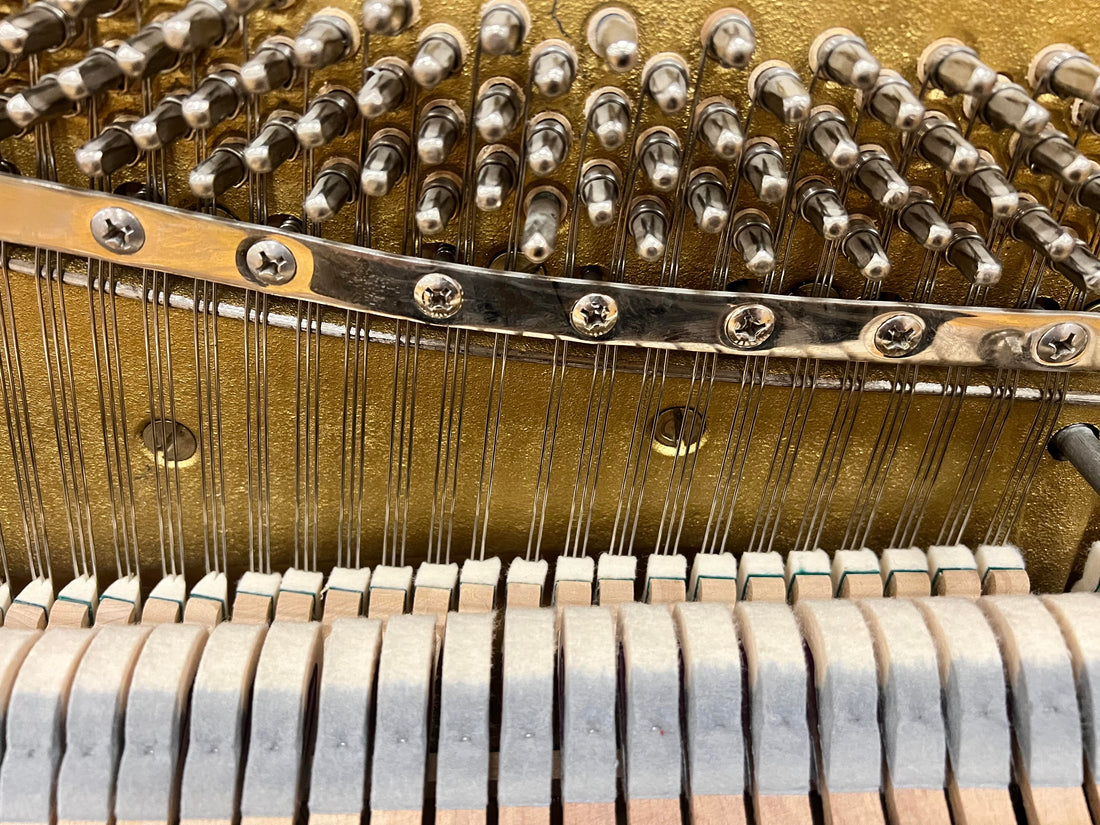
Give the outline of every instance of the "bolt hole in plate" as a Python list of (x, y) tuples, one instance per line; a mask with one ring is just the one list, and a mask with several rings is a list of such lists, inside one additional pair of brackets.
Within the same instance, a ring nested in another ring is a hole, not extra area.
[(157, 419), (148, 422), (141, 431), (142, 442), (151, 455), (163, 461), (179, 463), (186, 461), (195, 454), (197, 444), (195, 436), (189, 428), (178, 422), (168, 419)]
[(658, 412), (653, 422), (653, 449), (660, 454), (671, 457), (693, 453), (706, 443), (707, 435), (704, 417), (700, 412), (691, 407), (669, 407)]

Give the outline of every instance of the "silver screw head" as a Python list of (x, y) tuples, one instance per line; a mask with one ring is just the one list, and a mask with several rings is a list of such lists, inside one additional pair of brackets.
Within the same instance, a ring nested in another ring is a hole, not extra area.
[(95, 213), (90, 222), (90, 228), (94, 238), (103, 248), (118, 254), (134, 254), (142, 248), (146, 240), (145, 232), (138, 218), (130, 212), (120, 207), (106, 207)]
[(428, 273), (420, 278), (414, 286), (413, 297), (420, 310), (430, 317), (440, 319), (451, 317), (457, 313), (463, 302), (463, 290), (458, 281), (444, 273)]
[(279, 241), (272, 239), (265, 239), (253, 243), (246, 252), (245, 263), (249, 275), (258, 282), (267, 285), (282, 285), (292, 280), (296, 273), (296, 259), (288, 247)]
[(1035, 340), (1033, 355), (1038, 363), (1050, 366), (1060, 366), (1067, 365), (1077, 360), (1084, 352), (1090, 337), (1087, 329), (1078, 323), (1070, 322), (1054, 323), (1041, 332)]
[(873, 344), (878, 354), (890, 358), (902, 358), (914, 353), (921, 345), (926, 327), (925, 323), (920, 317), (910, 313), (901, 312), (890, 315), (880, 322), (874, 333)]
[(577, 300), (573, 306), (570, 315), (570, 321), (574, 329), (584, 337), (595, 338), (608, 334), (618, 323), (619, 312), (617, 302), (610, 296), (598, 293), (591, 293)]
[(736, 306), (727, 314), (724, 325), (726, 336), (730, 344), (738, 349), (748, 350), (760, 347), (771, 337), (775, 327), (775, 314), (770, 308), (761, 304), (749, 303)]

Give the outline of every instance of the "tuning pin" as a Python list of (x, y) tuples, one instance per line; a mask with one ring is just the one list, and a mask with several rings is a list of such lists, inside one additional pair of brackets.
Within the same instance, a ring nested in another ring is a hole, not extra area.
[(1100, 135), (1100, 105), (1077, 99), (1071, 104), (1070, 111), (1071, 124), (1080, 130), (1086, 131), (1094, 135)]
[(184, 98), (182, 94), (165, 96), (153, 110), (133, 123), (130, 129), (131, 135), (136, 145), (143, 151), (150, 152), (166, 147), (189, 133), (191, 129), (183, 115), (182, 106)]
[(518, 53), (530, 27), (529, 15), (525, 6), (518, 1), (508, 0), (500, 2), (494, 2), (484, 7), (480, 21), (479, 39), (482, 52), (487, 55), (498, 56)]
[(395, 110), (403, 104), (408, 97), (411, 82), (407, 64), (397, 58), (382, 58), (366, 70), (362, 87), (358, 95), (358, 104), (360, 112), (365, 119), (372, 119)]
[(17, 59), (59, 49), (71, 41), (79, 31), (75, 21), (55, 5), (45, 2), (35, 2), (22, 11), (9, 16), (0, 22), (0, 47), (13, 58)]
[(772, 229), (765, 214), (757, 209), (747, 208), (740, 211), (734, 216), (731, 238), (732, 245), (740, 256), (749, 272), (755, 275), (762, 276), (766, 275), (774, 269), (776, 262), (776, 256)]
[(853, 166), (859, 157), (859, 147), (852, 138), (845, 117), (834, 107), (826, 105), (815, 108), (808, 119), (805, 129), (807, 145), (827, 163), (838, 171), (845, 171)]
[(603, 89), (595, 92), (590, 96), (586, 106), (586, 116), (589, 128), (595, 135), (601, 146), (611, 152), (623, 145), (630, 130), (631, 111), (629, 103), (619, 89)]
[(382, 129), (371, 138), (360, 176), (360, 181), (363, 192), (369, 197), (383, 197), (389, 194), (407, 170), (409, 157), (409, 142), (405, 134), (395, 129)]
[(331, 87), (326, 89), (312, 101), (307, 111), (298, 121), (295, 128), (298, 141), (303, 148), (312, 149), (326, 145), (336, 138), (345, 134), (358, 117), (358, 110), (355, 97), (350, 91), (342, 87)]
[(483, 85), (479, 94), (474, 114), (474, 124), (482, 139), (489, 143), (498, 142), (512, 132), (517, 124), (522, 106), (519, 91), (511, 81), (503, 78), (498, 78), (489, 81)]
[(1075, 192), (1075, 201), (1081, 206), (1100, 214), (1100, 169), (1093, 172)]
[(1073, 252), (1077, 239), (1056, 220), (1045, 206), (1029, 199), (1021, 198), (1021, 202), (1008, 226), (1011, 236), (1053, 261), (1062, 261)]
[(923, 158), (944, 171), (960, 176), (967, 175), (974, 171), (979, 161), (978, 151), (962, 135), (955, 123), (939, 112), (930, 111), (913, 135), (919, 153)]
[(1082, 183), (1093, 170), (1093, 163), (1062, 133), (1049, 126), (1039, 135), (1034, 138), (1014, 142), (1009, 149), (1014, 155), (1016, 147), (1022, 145), (1024, 161), (1034, 173), (1054, 177), (1070, 188)]
[(1064, 99), (1078, 98), (1096, 104), (1100, 104), (1100, 68), (1086, 55), (1067, 44), (1054, 44), (1043, 49), (1036, 55), (1028, 69), (1029, 84), (1037, 92), (1050, 92)]
[(694, 214), (698, 228), (705, 233), (714, 234), (721, 232), (728, 222), (730, 214), (725, 181), (714, 169), (700, 169), (693, 173), (687, 184), (686, 193), (687, 202)]
[(976, 117), (996, 131), (1011, 130), (1023, 135), (1032, 136), (1039, 134), (1050, 122), (1050, 112), (1030, 96), (1024, 88), (1012, 82), (1002, 74), (992, 92), (986, 97), (967, 96), (964, 100), (964, 112), (969, 119)]
[(597, 228), (610, 225), (615, 218), (621, 187), (621, 174), (617, 166), (607, 160), (592, 160), (585, 164), (582, 174), (580, 187), (581, 199), (585, 206), (590, 223)]
[(799, 76), (788, 64), (775, 60), (764, 61), (749, 77), (749, 97), (759, 106), (787, 125), (799, 124), (807, 118), (811, 105), (811, 99)]
[(460, 34), (447, 24), (436, 24), (425, 29), (418, 41), (418, 48), (411, 70), (416, 81), (423, 89), (432, 90), (445, 80), (458, 72), (463, 62), (465, 54), (465, 47)]
[(962, 187), (963, 194), (988, 216), (995, 219), (1005, 219), (1011, 217), (1017, 209), (1019, 197), (1017, 192), (1003, 171), (990, 156), (983, 154), (977, 169), (964, 180)]
[(873, 222), (865, 216), (853, 215), (850, 220), (847, 234), (842, 242), (841, 249), (846, 258), (864, 278), (870, 281), (883, 281), (891, 272), (891, 264), (882, 243), (881, 237)]
[(551, 174), (558, 169), (570, 152), (572, 135), (567, 121), (556, 113), (540, 113), (531, 122), (526, 132), (525, 144), (527, 164), (532, 173), (541, 177)]
[(421, 234), (431, 236), (443, 233), (460, 206), (461, 200), (461, 192), (458, 180), (448, 173), (438, 172), (428, 176), (425, 180), (416, 206), (415, 215), (416, 224)]
[(422, 115), (416, 141), (417, 153), (421, 162), (428, 166), (441, 165), (451, 152), (464, 131), (465, 125), (462, 113), (455, 104), (449, 101), (438, 101), (428, 105)]
[(922, 83), (928, 83), (949, 96), (961, 94), (982, 97), (990, 93), (997, 79), (997, 73), (979, 59), (976, 51), (955, 38), (945, 37), (931, 43), (922, 54), (918, 62), (918, 76)]
[(911, 190), (908, 202), (899, 211), (897, 217), (898, 225), (919, 244), (926, 249), (933, 251), (943, 250), (952, 239), (952, 230), (940, 214), (928, 192), (915, 186)]
[(902, 132), (909, 132), (921, 124), (925, 114), (925, 107), (913, 91), (908, 81), (896, 72), (888, 69), (882, 69), (872, 87), (866, 91), (857, 91), (857, 105), (867, 111), (872, 117), (892, 128)]
[(744, 69), (748, 64), (756, 48), (755, 31), (751, 23), (743, 13), (735, 9), (728, 8), (715, 11), (703, 25), (702, 40), (711, 55), (715, 58), (722, 67), (729, 69)]
[(705, 102), (700, 109), (697, 118), (699, 139), (719, 158), (729, 161), (735, 160), (740, 156), (744, 143), (744, 136), (736, 108), (727, 100), (720, 98)]
[(741, 173), (761, 201), (773, 204), (781, 202), (787, 193), (788, 179), (782, 154), (777, 144), (771, 138), (755, 138), (748, 141), (745, 148), (741, 166)]
[(112, 88), (120, 88), (123, 83), (123, 74), (115, 58), (113, 49), (102, 47), (90, 50), (82, 60), (57, 72), (58, 84), (64, 94), (72, 100), (78, 102)]
[(479, 156), (475, 172), (475, 202), (478, 210), (489, 212), (500, 209), (511, 193), (515, 185), (517, 177), (517, 159), (514, 152), (504, 146), (490, 146), (483, 149)]
[(540, 44), (533, 50), (531, 60), (531, 83), (540, 95), (548, 99), (554, 99), (568, 93), (575, 79), (577, 58), (572, 48), (565, 42), (554, 40), (548, 40)]
[(865, 90), (874, 86), (881, 69), (879, 62), (871, 53), (863, 39), (847, 29), (835, 28), (822, 32), (811, 46), (809, 54), (811, 68), (815, 74), (820, 74), (828, 79), (845, 86)]
[(184, 118), (193, 130), (210, 129), (222, 122), (233, 117), (239, 112), (244, 100), (244, 89), (238, 71), (232, 68), (223, 68), (207, 76), (196, 90), (183, 101), (182, 112)]
[(97, 136), (76, 150), (75, 158), (78, 168), (86, 175), (93, 178), (108, 176), (137, 160), (139, 151), (129, 132), (129, 122), (119, 121), (107, 125)]
[(821, 177), (810, 177), (802, 180), (799, 184), (795, 195), (799, 213), (821, 237), (828, 241), (840, 240), (847, 232), (849, 224), (849, 216), (836, 191)]
[(643, 71), (643, 87), (661, 110), (667, 114), (672, 114), (681, 110), (686, 104), (689, 84), (688, 69), (685, 61), (678, 55), (670, 53), (663, 53), (655, 56), (648, 61)]
[(359, 175), (357, 168), (348, 160), (340, 158), (333, 158), (326, 162), (316, 179), (313, 187), (303, 204), (303, 212), (308, 220), (319, 223), (329, 220), (333, 217), (347, 204), (355, 200), (358, 195)]
[(247, 169), (243, 156), (244, 142), (233, 138), (224, 141), (203, 161), (190, 172), (189, 183), (191, 190), (196, 197), (206, 199), (214, 199), (230, 188), (238, 186), (247, 179)]
[(181, 54), (166, 43), (163, 22), (153, 22), (145, 26), (138, 32), (127, 40), (120, 44), (115, 54), (115, 59), (122, 72), (131, 80), (144, 80), (174, 69), (181, 62)]
[(277, 35), (266, 39), (258, 48), (249, 60), (242, 65), (240, 71), (243, 86), (250, 95), (257, 96), (278, 89), (288, 88), (297, 78), (297, 66), (293, 41), (286, 37)]
[(86, 20), (110, 15), (120, 10), (126, 0), (50, 0), (50, 2), (71, 18), (75, 20)]
[(635, 252), (642, 260), (653, 262), (661, 259), (666, 251), (668, 220), (667, 210), (661, 201), (651, 196), (644, 196), (634, 201), (628, 219), (628, 229), (635, 243)]
[(243, 151), (244, 160), (249, 169), (256, 174), (269, 174), (298, 153), (298, 141), (295, 134), (295, 125), (298, 121), (298, 115), (286, 110), (275, 110), (268, 118), (255, 137)]
[(554, 253), (561, 220), (566, 209), (566, 199), (555, 187), (541, 186), (531, 191), (526, 198), (525, 220), (521, 242), (521, 252), (531, 262), (537, 264), (544, 262)]
[(1061, 260), (1052, 262), (1052, 268), (1068, 280), (1078, 289), (1084, 292), (1094, 294), (1100, 291), (1100, 260), (1085, 242), (1078, 240), (1069, 254)]
[(395, 36), (403, 32), (414, 22), (415, 14), (415, 8), (413, 0), (365, 0), (362, 7), (362, 18), (364, 30), (369, 34), (389, 36)]
[(7, 111), (6, 105), (12, 96), (10, 92), (0, 93), (0, 140), (19, 134), (21, 130), (19, 126), (13, 121)]
[(293, 43), (294, 52), (298, 65), (306, 69), (317, 70), (331, 66), (354, 55), (359, 50), (360, 38), (358, 26), (348, 14), (339, 9), (330, 7), (323, 9), (311, 17)]
[(679, 179), (681, 162), (681, 149), (678, 137), (673, 131), (661, 128), (651, 130), (639, 140), (638, 154), (640, 166), (650, 183), (657, 191), (666, 192), (675, 188)]
[(953, 224), (954, 235), (944, 253), (948, 262), (962, 273), (968, 282), (976, 286), (990, 286), (999, 282), (1003, 269), (1001, 262), (989, 251), (982, 238), (973, 226), (963, 222)]
[(606, 63), (610, 70), (621, 73), (631, 70), (637, 64), (639, 47), (637, 25), (631, 13), (619, 7), (606, 7), (595, 12), (589, 19), (587, 30), (588, 43), (593, 52)]
[(168, 46), (178, 52), (185, 54), (191, 54), (223, 43), (236, 28), (238, 19), (228, 8), (223, 0), (191, 0), (186, 6), (163, 23), (164, 39)]
[(73, 111), (75, 106), (74, 102), (63, 93), (54, 75), (46, 75), (35, 85), (20, 91), (8, 99), (6, 106), (7, 115), (20, 130), (25, 130), (33, 126), (55, 120)]
[(901, 208), (908, 200), (910, 188), (908, 183), (895, 168), (890, 158), (882, 148), (874, 145), (865, 145), (861, 150), (854, 174), (854, 181), (857, 187), (883, 208), (894, 210)]

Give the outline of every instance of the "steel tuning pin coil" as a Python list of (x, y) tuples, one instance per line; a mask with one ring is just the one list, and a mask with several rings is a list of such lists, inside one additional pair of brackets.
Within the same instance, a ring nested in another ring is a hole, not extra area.
[(170, 47), (166, 39), (163, 21), (155, 21), (144, 26), (141, 30), (118, 46), (115, 55), (115, 59), (123, 73), (131, 80), (144, 80), (172, 70), (180, 64), (182, 57), (180, 52)]
[(814, 230), (817, 234), (827, 241), (839, 241), (846, 235), (849, 225), (849, 216), (837, 192), (824, 178), (813, 176), (805, 178), (799, 182), (795, 194), (798, 213)]
[(77, 21), (56, 5), (39, 0), (22, 11), (15, 13), (0, 21), (0, 48), (15, 60), (36, 55), (48, 51), (55, 51), (71, 43), (82, 30)]
[(431, 90), (459, 71), (464, 62), (466, 51), (465, 41), (457, 30), (446, 24), (434, 24), (424, 29), (419, 38), (417, 50), (411, 70), (414, 79), (424, 89)]
[(415, 222), (420, 233), (426, 236), (434, 236), (444, 233), (460, 206), (462, 195), (458, 179), (454, 175), (444, 172), (436, 172), (425, 178), (415, 209)]
[(1100, 106), (1100, 67), (1084, 53), (1067, 44), (1053, 44), (1041, 50), (1032, 61), (1028, 69), (1028, 81), (1032, 89), (1039, 93), (1049, 92), (1064, 99), (1081, 99)]
[(139, 150), (130, 133), (131, 118), (117, 120), (105, 126), (99, 135), (85, 143), (75, 151), (75, 162), (82, 173), (92, 178), (99, 178), (111, 175), (136, 161), (139, 156)]
[(76, 104), (63, 92), (55, 76), (47, 75), (39, 80), (35, 85), (21, 90), (9, 98), (6, 104), (6, 112), (11, 121), (21, 130), (26, 130), (43, 123), (55, 120), (74, 111)]
[(794, 125), (802, 122), (808, 117), (811, 106), (810, 96), (797, 72), (786, 63), (776, 60), (769, 60), (759, 65), (750, 76), (748, 82), (749, 95), (755, 104), (771, 114), (786, 125)]
[(926, 48), (918, 60), (917, 70), (920, 81), (938, 89), (948, 96), (960, 95), (985, 96), (991, 92), (997, 79), (997, 73), (982, 61), (974, 49), (955, 38), (946, 37), (935, 41)]
[(866, 280), (880, 282), (888, 276), (891, 270), (891, 265), (880, 235), (874, 223), (869, 217), (862, 215), (851, 215), (848, 230), (841, 245), (841, 250), (848, 261)]
[(825, 31), (817, 37), (810, 47), (809, 58), (811, 69), (815, 74), (842, 85), (858, 89), (868, 89), (874, 86), (882, 67), (870, 51), (863, 39), (850, 30), (842, 28), (834, 28)]
[(517, 181), (518, 161), (515, 152), (504, 146), (496, 145), (483, 148), (478, 157), (475, 169), (475, 204), (478, 210), (488, 212), (499, 210), (504, 204), (513, 191)]
[(610, 226), (617, 212), (622, 183), (621, 171), (614, 163), (604, 160), (591, 160), (586, 163), (582, 172), (580, 188), (581, 192), (581, 199), (585, 206), (589, 221), (595, 228)]
[(506, 78), (494, 78), (483, 84), (479, 92), (474, 112), (474, 125), (482, 139), (489, 143), (499, 142), (515, 129), (519, 121), (523, 107), (522, 94), (514, 82)]
[(661, 53), (650, 59), (644, 67), (642, 85), (646, 92), (653, 100), (661, 111), (667, 114), (672, 114), (681, 111), (687, 103), (689, 82), (687, 63), (679, 55), (672, 53)]
[(116, 46), (104, 46), (90, 50), (83, 59), (57, 72), (58, 83), (63, 93), (72, 100), (78, 102), (100, 94), (111, 89), (120, 89), (126, 80), (115, 57)]
[(1060, 260), (1052, 262), (1051, 266), (1058, 273), (1067, 279), (1074, 287), (1088, 294), (1095, 294), (1100, 293), (1100, 260), (1085, 241), (1077, 240), (1070, 253)]
[(566, 213), (567, 203), (565, 196), (554, 186), (538, 186), (527, 195), (525, 202), (525, 219), (521, 240), (521, 251), (525, 258), (535, 264), (544, 263), (554, 252), (561, 222)]
[(776, 255), (774, 247), (774, 233), (766, 215), (760, 210), (749, 208), (740, 211), (734, 216), (731, 234), (731, 242), (749, 272), (757, 276), (764, 276), (773, 271), (776, 264)]
[(247, 169), (243, 157), (244, 141), (233, 135), (222, 140), (209, 156), (192, 170), (189, 177), (189, 186), (196, 197), (204, 199), (215, 199), (229, 189), (241, 185), (247, 178)]
[(829, 105), (815, 107), (805, 124), (805, 139), (809, 148), (830, 166), (842, 172), (852, 168), (858, 159), (860, 151), (852, 137), (846, 119), (836, 107)]
[(361, 17), (364, 29), (367, 33), (372, 35), (395, 36), (405, 31), (415, 20), (415, 6), (413, 0), (365, 0), (362, 6)]
[(979, 159), (978, 151), (962, 134), (956, 124), (940, 111), (928, 111), (921, 125), (912, 134), (919, 155), (935, 166), (953, 175), (962, 176), (970, 174), (977, 166)]
[(688, 205), (694, 216), (697, 227), (704, 233), (717, 234), (725, 228), (730, 218), (730, 212), (726, 181), (716, 169), (704, 168), (693, 172), (687, 183), (685, 194)]
[(668, 192), (674, 190), (680, 178), (682, 157), (680, 143), (676, 133), (669, 129), (657, 127), (642, 135), (639, 141), (637, 152), (640, 167), (652, 187), (660, 192)]
[(642, 261), (653, 262), (663, 259), (666, 249), (669, 217), (667, 209), (662, 201), (652, 196), (641, 196), (631, 206), (627, 221), (629, 233), (634, 241), (635, 253)]
[(886, 210), (898, 210), (908, 201), (910, 186), (897, 170), (883, 147), (873, 144), (867, 144), (860, 147), (860, 152), (854, 168), (853, 180), (857, 188)]
[(703, 102), (696, 115), (697, 131), (700, 141), (704, 143), (716, 157), (728, 161), (736, 161), (740, 156), (744, 146), (745, 138), (737, 109), (733, 104), (724, 98), (712, 98)]
[(1029, 196), (1021, 195), (1019, 206), (1008, 224), (1009, 233), (1016, 240), (1020, 241), (1054, 262), (1065, 260), (1074, 250), (1078, 240), (1052, 216), (1047, 208)]
[(741, 174), (744, 180), (748, 182), (756, 195), (762, 202), (774, 204), (782, 201), (786, 194), (789, 183), (783, 157), (777, 143), (769, 137), (757, 137), (749, 140), (746, 144), (741, 164)]
[(185, 98), (182, 104), (183, 117), (191, 128), (197, 130), (208, 130), (230, 118), (235, 117), (240, 110), (245, 98), (244, 87), (238, 70), (233, 67), (224, 67), (205, 77), (193, 94)]
[(324, 222), (336, 216), (343, 207), (357, 198), (359, 191), (359, 169), (350, 161), (343, 158), (333, 158), (325, 163), (316, 179), (313, 187), (303, 204), (303, 210), (307, 219), (316, 222)]
[(749, 19), (739, 9), (725, 8), (712, 13), (702, 26), (701, 40), (708, 53), (723, 67), (729, 69), (743, 69), (748, 66), (756, 47), (755, 31)]
[(1002, 262), (991, 253), (981, 236), (973, 225), (963, 222), (952, 223), (953, 235), (944, 253), (947, 261), (961, 273), (968, 282), (976, 286), (991, 286), (999, 282), (1003, 271)]
[(422, 113), (416, 140), (417, 155), (422, 163), (428, 166), (435, 166), (443, 163), (453, 150), (465, 129), (465, 120), (462, 112), (453, 101), (436, 101), (426, 105)]
[(533, 117), (525, 132), (525, 145), (526, 163), (533, 174), (540, 177), (551, 174), (559, 168), (568, 156), (572, 141), (572, 134), (567, 120), (556, 112), (543, 112)]
[(621, 73), (629, 71), (637, 64), (639, 50), (638, 31), (634, 16), (629, 12), (619, 7), (606, 7), (595, 12), (589, 19), (587, 29), (587, 41), (594, 54), (605, 62), (612, 71)]
[(605, 150), (614, 151), (625, 143), (631, 128), (631, 106), (621, 90), (614, 88), (605, 88), (594, 91), (586, 103), (586, 117), (589, 130), (595, 135), (598, 142)]
[(865, 90), (856, 90), (856, 104), (878, 121), (900, 132), (909, 132), (919, 126), (925, 116), (925, 106), (913, 91), (908, 81), (895, 71), (888, 69), (882, 69), (872, 86)]
[(355, 97), (350, 90), (339, 86), (328, 85), (323, 87), (320, 94), (312, 100), (307, 111), (298, 121), (295, 127), (296, 137), (303, 148), (312, 149), (327, 145), (333, 140), (348, 133), (354, 123), (358, 120), (359, 112)]
[(409, 98), (411, 87), (410, 71), (408, 65), (399, 59), (387, 57), (378, 60), (365, 71), (362, 86), (357, 97), (360, 113), (365, 119), (370, 120), (396, 110)]
[(166, 20), (163, 25), (164, 40), (170, 48), (183, 54), (192, 54), (224, 43), (237, 27), (239, 19), (226, 4), (223, 0), (190, 0), (187, 6)]
[(530, 17), (525, 5), (517, 0), (495, 0), (483, 6), (479, 29), (479, 40), (482, 53), (491, 56), (499, 56), (518, 53), (530, 29)]
[(912, 186), (908, 201), (897, 213), (897, 221), (900, 228), (921, 246), (931, 251), (942, 251), (950, 241), (953, 233), (951, 228), (943, 218), (927, 190)]
[(1100, 216), (1100, 169), (1094, 169), (1087, 179), (1076, 190), (1074, 194), (1074, 198), (1077, 204), (1092, 211)]
[(295, 157), (299, 150), (299, 142), (295, 132), (295, 127), (299, 120), (299, 115), (287, 110), (279, 109), (271, 113), (254, 138), (243, 151), (244, 160), (249, 169), (256, 174), (270, 174), (287, 161)]
[(369, 197), (382, 197), (387, 196), (406, 173), (409, 162), (409, 139), (404, 133), (396, 129), (381, 129), (371, 137), (360, 176), (362, 191)]
[(1035, 137), (1021, 137), (1015, 136), (1009, 147), (1010, 154), (1015, 154), (1017, 150), (1022, 150), (1023, 160), (1031, 171), (1039, 175), (1048, 176), (1058, 180), (1067, 187), (1072, 188), (1083, 182), (1094, 169), (1094, 163), (1081, 153), (1070, 139), (1063, 133), (1052, 127), (1048, 127)]
[(251, 58), (242, 65), (240, 71), (243, 86), (248, 94), (256, 96), (278, 89), (288, 88), (297, 80), (298, 70), (297, 59), (294, 50), (294, 42), (288, 37), (277, 35), (264, 40), (253, 54)]
[(183, 115), (182, 105), (186, 95), (182, 92), (168, 94), (146, 115), (138, 119), (131, 127), (131, 134), (136, 144), (142, 151), (151, 152), (166, 147), (190, 133), (192, 129)]
[(532, 50), (530, 70), (531, 84), (540, 95), (548, 99), (555, 99), (567, 93), (571, 88), (576, 76), (577, 56), (572, 47), (566, 42), (557, 40), (548, 40), (542, 42)]
[(300, 67), (316, 71), (333, 65), (351, 57), (359, 51), (360, 37), (358, 26), (352, 17), (342, 10), (332, 7), (323, 9), (311, 17), (293, 42), (293, 48), (297, 63)]
[(990, 218), (1001, 220), (1011, 217), (1016, 211), (1019, 200), (1018, 193), (1000, 167), (987, 152), (980, 152), (979, 163), (975, 170), (962, 181), (962, 193)]
[(1013, 82), (1003, 75), (999, 75), (996, 83), (989, 95), (984, 97), (968, 96), (964, 97), (964, 112), (968, 118), (977, 118), (995, 131), (1010, 130), (1025, 136), (1033, 136), (1039, 134), (1050, 122), (1050, 112), (1030, 95), (1023, 87)]

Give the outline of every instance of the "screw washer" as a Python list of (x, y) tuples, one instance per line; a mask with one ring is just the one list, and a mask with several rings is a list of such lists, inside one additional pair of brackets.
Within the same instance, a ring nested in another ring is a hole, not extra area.
[(921, 345), (926, 327), (924, 320), (915, 314), (900, 312), (886, 317), (876, 328), (873, 339), (874, 348), (879, 355), (890, 358), (901, 358), (913, 354)]
[(1060, 366), (1069, 364), (1078, 359), (1084, 352), (1089, 342), (1089, 331), (1080, 324), (1073, 322), (1062, 322), (1051, 325), (1037, 336), (1033, 349), (1033, 357), (1038, 363), (1049, 366)]
[(451, 317), (457, 313), (463, 303), (463, 292), (461, 284), (451, 276), (441, 273), (428, 273), (420, 278), (414, 286), (413, 297), (419, 309), (431, 318), (443, 319)]
[(737, 305), (726, 316), (724, 326), (726, 336), (730, 344), (738, 349), (746, 350), (758, 348), (770, 338), (775, 329), (775, 315), (772, 309), (762, 304), (754, 303)]
[(619, 317), (619, 311), (617, 302), (613, 297), (599, 293), (590, 293), (577, 300), (574, 304), (570, 314), (570, 322), (574, 329), (584, 337), (595, 338), (608, 334), (616, 325)]
[(94, 238), (98, 244), (109, 251), (120, 254), (134, 254), (143, 247), (146, 239), (145, 231), (139, 220), (134, 214), (123, 208), (112, 206), (101, 209), (94, 214), (90, 222), (90, 229)]
[(245, 256), (245, 265), (250, 276), (264, 285), (279, 285), (286, 284), (294, 278), (297, 270), (295, 257), (289, 248), (280, 241), (268, 238), (255, 242), (248, 249)]

